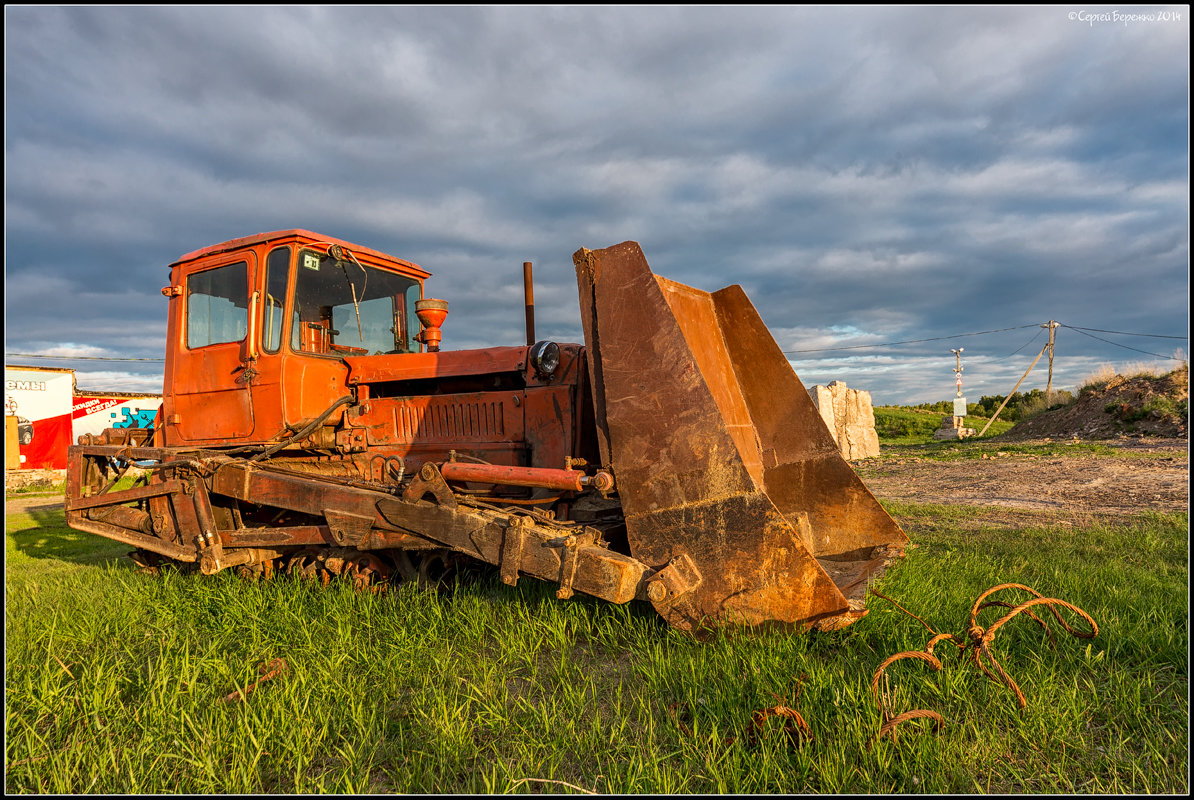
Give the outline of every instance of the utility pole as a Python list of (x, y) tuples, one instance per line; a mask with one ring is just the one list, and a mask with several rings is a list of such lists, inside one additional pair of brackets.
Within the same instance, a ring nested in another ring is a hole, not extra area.
[(961, 373), (963, 372), (963, 368), (960, 362), (960, 358), (961, 354), (964, 350), (964, 348), (951, 349), (950, 351), (956, 355), (956, 365), (954, 370), (956, 374), (956, 388), (957, 386), (956, 396), (961, 396), (962, 392), (962, 380)]
[[(962, 377), (963, 367), (960, 360), (964, 348), (950, 349), (955, 354), (956, 360), (956, 365), (954, 369), (956, 377), (956, 392), (954, 406), (954, 416), (965, 416), (965, 401), (962, 394), (962, 389), (963, 381)], [(959, 415), (959, 404), (962, 408), (962, 413)]]
[(1055, 329), (1061, 325), (1052, 319), (1049, 322), (1041, 325), (1042, 328), (1048, 328), (1049, 337), (1047, 346), (1048, 354), (1048, 375), (1046, 393), (1046, 406), (1052, 406), (1052, 382), (1054, 353)]

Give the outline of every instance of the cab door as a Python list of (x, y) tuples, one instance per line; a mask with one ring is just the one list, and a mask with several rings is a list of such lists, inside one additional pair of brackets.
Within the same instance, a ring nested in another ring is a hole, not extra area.
[(254, 252), (246, 250), (201, 263), (184, 274), (181, 288), (182, 324), (174, 326), (173, 365), (167, 365), (172, 378), (172, 408), (165, 409), (175, 432), (183, 441), (194, 444), (223, 442), (251, 437), (254, 430), (252, 385), (255, 374), (255, 344), (250, 334), (250, 311), (255, 312), (256, 260)]

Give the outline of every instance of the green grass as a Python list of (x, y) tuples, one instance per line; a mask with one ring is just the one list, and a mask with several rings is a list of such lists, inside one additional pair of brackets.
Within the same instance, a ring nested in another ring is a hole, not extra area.
[(885, 443), (881, 448), (880, 459), (897, 459), (912, 458), (942, 461), (968, 460), (1003, 455), (1046, 457), (1091, 457), (1129, 459), (1169, 459), (1175, 457), (1171, 448), (1154, 450), (1117, 447), (1104, 442), (1068, 440), (1056, 441), (1005, 441), (984, 437), (961, 440), (932, 441), (924, 443)]
[[(939, 674), (908, 660), (888, 669), (894, 709), (933, 708), (947, 719), (940, 736), (906, 725), (898, 741), (867, 745), (880, 725), (868, 682), (883, 657), (926, 644), (928, 632), (882, 600), (870, 599), (871, 615), (845, 630), (826, 634), (721, 636), (702, 643), (672, 631), (645, 605), (616, 606), (585, 598), (558, 601), (549, 585), (524, 577), (513, 590), (485, 570), (441, 594), (406, 585), (385, 595), (357, 594), (339, 583), (322, 590), (286, 579), (253, 584), (229, 576), (139, 575), (120, 557), (128, 548), (65, 528), (60, 509), (8, 515), (6, 543), (6, 791), (20, 793), (571, 792), (558, 781), (606, 793), (1185, 792), (1188, 787), (1187, 515), (1140, 515), (1126, 524), (1006, 529), (964, 525), (968, 511), (957, 506), (889, 505), (918, 546), (877, 587), (939, 629), (961, 635), (974, 597), (997, 582), (1020, 582), (1084, 608), (1100, 625), (1098, 638), (1080, 641), (1059, 630), (1055, 651), (1031, 622), (1019, 618), (1000, 631), (995, 643), (1001, 662), (1027, 695), (1029, 707), (1020, 715), (1011, 694), (947, 651)], [(778, 703), (773, 692), (801, 711), (817, 741), (794, 749), (776, 723), (752, 742), (745, 734), (753, 711)], [(261, 664), (284, 657), (290, 671), (258, 686), (242, 703), (222, 699), (258, 679)], [(796, 677), (808, 676), (795, 702)]]
[[(881, 445), (905, 445), (931, 443), (933, 434), (940, 426), (944, 413), (897, 406), (881, 406), (874, 408), (876, 430)], [(1006, 432), (1014, 426), (1013, 422), (997, 419), (983, 437), (985, 439)], [(976, 416), (967, 416), (964, 425), (975, 429), (976, 433), (986, 425), (988, 419)]]
[(1000, 454), (1009, 455), (1045, 457), (1057, 457), (1162, 458), (1172, 457), (1170, 452), (1155, 453), (1118, 448), (1097, 442), (1016, 442), (990, 441), (984, 439), (949, 440), (918, 444), (895, 444), (883, 446), (879, 457), (894, 458), (904, 458), (913, 457), (926, 460), (949, 461), (979, 459)]
[(47, 481), (26, 486), (6, 490), (6, 495), (18, 497), (24, 497), (42, 495), (60, 495), (64, 493), (65, 489), (65, 481), (60, 481), (56, 483), (52, 483)]

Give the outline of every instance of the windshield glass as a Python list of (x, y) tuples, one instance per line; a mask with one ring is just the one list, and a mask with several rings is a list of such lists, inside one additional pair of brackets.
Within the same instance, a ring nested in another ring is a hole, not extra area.
[(416, 281), (391, 272), (360, 264), (346, 253), (338, 260), (325, 253), (303, 249), (299, 254), (291, 329), (291, 348), (297, 352), (336, 356), (419, 352), (419, 343), (412, 338), (420, 329), (413, 313), (414, 302), (419, 298), (419, 287)]

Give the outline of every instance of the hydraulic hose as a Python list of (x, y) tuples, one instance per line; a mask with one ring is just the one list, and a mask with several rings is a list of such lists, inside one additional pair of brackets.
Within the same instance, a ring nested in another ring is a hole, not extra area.
[(311, 422), (289, 438), (271, 446), (267, 449), (251, 458), (249, 462), (258, 462), (266, 459), (282, 449), (304, 438), (322, 425), (331, 414), (341, 406), (355, 402), (355, 397), (352, 393), (338, 399)]

